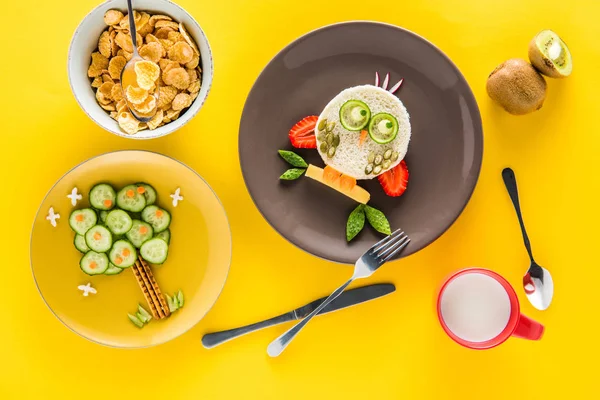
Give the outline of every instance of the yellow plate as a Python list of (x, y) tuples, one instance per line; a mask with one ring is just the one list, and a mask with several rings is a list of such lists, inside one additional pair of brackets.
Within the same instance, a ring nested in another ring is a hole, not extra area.
[[(104, 345), (130, 348), (151, 346), (166, 342), (184, 333), (200, 321), (216, 301), (225, 283), (231, 260), (231, 233), (226, 214), (218, 198), (206, 182), (194, 171), (180, 162), (159, 154), (142, 151), (120, 151), (95, 157), (77, 166), (60, 179), (49, 192), (41, 205), (34, 222), (31, 239), (31, 261), (34, 277), (41, 295), (54, 314), (69, 328), (85, 338)], [(117, 190), (128, 183), (147, 182), (155, 188), (158, 194), (157, 204), (172, 213), (171, 236), (168, 259), (162, 266), (152, 267), (157, 281), (163, 293), (171, 294), (181, 289), (185, 297), (184, 307), (172, 314), (167, 320), (153, 320), (140, 330), (128, 320), (127, 313), (134, 314), (139, 303), (149, 310), (142, 293), (130, 268), (115, 276), (88, 276), (79, 269), (80, 254), (73, 246), (74, 232), (69, 228), (68, 217), (73, 209), (89, 206), (88, 193), (93, 185), (102, 181), (112, 183)], [(75, 186), (84, 197), (74, 208), (67, 196)], [(46, 218), (50, 206), (61, 216), (55, 229)], [(77, 286), (89, 283), (98, 291), (85, 298)], [(170, 195), (179, 187), (184, 200), (174, 207)]]

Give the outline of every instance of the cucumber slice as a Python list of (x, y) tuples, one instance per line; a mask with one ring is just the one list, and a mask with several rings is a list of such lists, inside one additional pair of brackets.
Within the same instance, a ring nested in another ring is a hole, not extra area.
[(171, 216), (169, 212), (154, 205), (150, 205), (143, 209), (141, 216), (143, 220), (148, 223), (151, 224), (155, 233), (159, 233), (165, 230), (169, 227), (171, 220)]
[(91, 250), (82, 257), (80, 261), (80, 267), (85, 274), (92, 275), (97, 275), (102, 274), (108, 269), (109, 265), (109, 261), (107, 256), (103, 253), (98, 253)]
[(167, 244), (170, 244), (170, 240), (171, 236), (170, 229), (167, 229), (155, 235), (156, 238), (159, 238), (165, 240), (166, 243), (167, 241)]
[(117, 267), (109, 261), (109, 265), (108, 269), (104, 272), (104, 275), (115, 275), (119, 274), (124, 270), (121, 268)]
[(128, 314), (128, 317), (131, 322), (136, 326), (139, 328), (143, 328), (144, 324), (144, 323), (135, 316), (130, 314)]
[(111, 248), (113, 240), (111, 232), (105, 227), (101, 225), (95, 225), (86, 232), (85, 236), (85, 240), (88, 247), (92, 250), (96, 252), (107, 252)]
[(145, 208), (146, 204), (146, 199), (143, 193), (138, 193), (138, 186), (134, 185), (127, 185), (118, 192), (116, 200), (118, 206), (124, 210), (132, 212), (140, 212)]
[(104, 224), (106, 224), (106, 219), (109, 212), (105, 210), (101, 210), (99, 213), (99, 217), (100, 221)]
[(77, 250), (84, 254), (91, 250), (90, 249), (87, 245), (84, 236), (77, 234), (75, 234), (74, 241), (74, 245)]
[(106, 218), (106, 224), (113, 234), (118, 235), (126, 234), (131, 228), (133, 223), (131, 218), (128, 213), (119, 209), (110, 211)]
[(169, 309), (171, 313), (175, 312), (178, 308), (176, 301), (170, 296), (167, 293), (166, 296)]
[(84, 208), (86, 209), (75, 210), (71, 212), (69, 219), (69, 224), (71, 228), (75, 232), (80, 235), (84, 235), (90, 228), (96, 225), (97, 221), (97, 216), (95, 211), (90, 208)]
[(140, 253), (142, 257), (147, 261), (153, 264), (161, 264), (165, 262), (168, 256), (168, 247), (167, 243), (163, 240), (158, 238), (153, 238), (143, 243), (140, 249)]
[(135, 219), (132, 221), (132, 225), (131, 229), (127, 232), (126, 237), (135, 247), (140, 248), (144, 242), (152, 238), (153, 236), (153, 229), (151, 225), (145, 222)]
[(179, 290), (176, 297), (177, 297), (177, 300), (179, 308), (183, 307), (184, 301), (184, 299), (183, 294), (181, 290)]
[(146, 199), (146, 206), (151, 205), (155, 203), (157, 198), (157, 193), (155, 189), (150, 185), (146, 183), (142, 182), (135, 184), (138, 186), (144, 188), (144, 192), (143, 193)]
[(146, 321), (147, 322), (151, 320), (152, 320), (152, 315), (147, 311), (140, 305), (138, 305), (138, 313), (139, 313), (144, 316), (144, 317)]
[(127, 268), (132, 266), (135, 262), (137, 258), (137, 251), (133, 245), (129, 241), (125, 240), (120, 240), (115, 242), (110, 250), (109, 255), (110, 262), (119, 268)]
[(386, 113), (379, 113), (373, 116), (369, 124), (368, 132), (372, 140), (379, 144), (385, 144), (391, 142), (396, 138), (399, 128), (397, 119), (393, 115)]
[(342, 106), (339, 113), (340, 121), (344, 128), (350, 131), (360, 131), (368, 124), (371, 117), (371, 112), (367, 104), (359, 100), (347, 100)]
[(111, 185), (104, 183), (95, 185), (90, 191), (89, 196), (90, 203), (92, 207), (98, 210), (111, 210), (115, 205), (116, 195), (115, 191)]

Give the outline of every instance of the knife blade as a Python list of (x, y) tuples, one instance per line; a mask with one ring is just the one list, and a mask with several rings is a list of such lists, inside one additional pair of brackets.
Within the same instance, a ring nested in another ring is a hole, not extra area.
[[(202, 343), (205, 348), (211, 348), (243, 335), (268, 327), (295, 320), (301, 319), (308, 315), (327, 299), (326, 296), (289, 312), (270, 319), (238, 328), (217, 332), (205, 334), (202, 339)], [(378, 298), (394, 292), (396, 287), (392, 284), (373, 284), (345, 291), (318, 314), (320, 315), (335, 311)]]

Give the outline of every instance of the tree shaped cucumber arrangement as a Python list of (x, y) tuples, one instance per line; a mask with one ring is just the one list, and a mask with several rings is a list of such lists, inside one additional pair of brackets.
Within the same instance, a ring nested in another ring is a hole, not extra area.
[(86, 275), (117, 275), (127, 269), (131, 268), (150, 310), (150, 314), (140, 305), (137, 313), (128, 315), (132, 323), (141, 328), (153, 318), (162, 319), (169, 317), (171, 313), (183, 306), (183, 294), (181, 290), (172, 297), (167, 295), (166, 299), (157, 283), (149, 264), (160, 265), (166, 261), (169, 253), (171, 213), (156, 204), (157, 192), (151, 185), (144, 183), (129, 184), (117, 191), (108, 183), (99, 183), (90, 190), (89, 197), (90, 207), (73, 210), (69, 218), (69, 225), (75, 233), (74, 246), (83, 255), (80, 261), (80, 268)]

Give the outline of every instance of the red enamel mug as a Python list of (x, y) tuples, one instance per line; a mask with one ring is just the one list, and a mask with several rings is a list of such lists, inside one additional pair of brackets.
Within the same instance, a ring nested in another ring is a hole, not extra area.
[(518, 298), (512, 286), (500, 275), (490, 270), (478, 268), (470, 268), (456, 272), (446, 279), (440, 290), (437, 301), (437, 311), (440, 324), (448, 336), (461, 345), (473, 349), (488, 349), (499, 345), (512, 336), (530, 340), (540, 340), (544, 332), (544, 326), (520, 313), (520, 307)]

